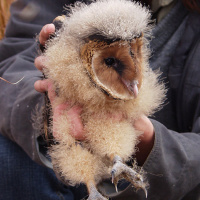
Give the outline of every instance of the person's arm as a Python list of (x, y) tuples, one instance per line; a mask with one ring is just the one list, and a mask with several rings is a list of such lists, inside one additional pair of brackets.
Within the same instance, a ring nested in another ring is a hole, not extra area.
[[(200, 156), (199, 152), (200, 146), (200, 134), (194, 133), (178, 133), (168, 129), (163, 125), (157, 121), (143, 117), (135, 123), (138, 129), (145, 132), (138, 147), (139, 153), (136, 154), (137, 161), (141, 161), (140, 164), (145, 172), (146, 180), (149, 185), (147, 192), (148, 192), (148, 199), (153, 200), (174, 199), (181, 199), (188, 193), (200, 184), (200, 173), (199, 169), (200, 161)], [(102, 182), (99, 187), (105, 194), (114, 200), (120, 200), (125, 199), (129, 200), (136, 199), (146, 199), (143, 189), (136, 192), (131, 184), (122, 184), (122, 188), (118, 188), (119, 192), (117, 193), (113, 185), (108, 182)], [(195, 123), (195, 124), (199, 123), (200, 128), (200, 117)], [(154, 131), (151, 132), (153, 124)], [(149, 149), (150, 145), (151, 147), (153, 141), (153, 147)], [(153, 136), (152, 139), (148, 140)]]
[(36, 138), (40, 131), (33, 129), (33, 123), (32, 116), (37, 109), (39, 110), (44, 103), (42, 95), (34, 90), (34, 82), (39, 79), (41, 79), (42, 73), (35, 68), (34, 64), (34, 60), (38, 53), (37, 48), (36, 36), (40, 31), (43, 25), (51, 21), (62, 12), (64, 3), (63, 4), (54, 2), (50, 2), (46, 0), (42, 1), (37, 0), (33, 1), (19, 0), (12, 4), (11, 9), (11, 17), (6, 30), (5, 38), (0, 43), (0, 76), (11, 82), (15, 82), (24, 77), (22, 81), (15, 85), (0, 81), (0, 133), (15, 142), (35, 161), (41, 163), (37, 149)]
[(153, 149), (144, 163), (143, 168), (147, 173), (147, 179), (150, 185), (149, 190), (149, 197), (158, 196), (161, 200), (162, 198), (173, 199), (179, 199), (196, 187), (200, 182), (200, 173), (199, 169), (200, 161), (200, 156), (199, 152), (200, 146), (200, 135), (195, 133), (178, 133), (174, 131), (169, 130), (163, 125), (156, 121), (152, 120), (155, 132), (155, 140)]

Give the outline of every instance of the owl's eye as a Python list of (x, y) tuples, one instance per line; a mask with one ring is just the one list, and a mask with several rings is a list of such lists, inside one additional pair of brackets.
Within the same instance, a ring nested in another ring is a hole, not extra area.
[(112, 66), (116, 63), (116, 59), (112, 57), (109, 57), (104, 60), (106, 65), (108, 66)]

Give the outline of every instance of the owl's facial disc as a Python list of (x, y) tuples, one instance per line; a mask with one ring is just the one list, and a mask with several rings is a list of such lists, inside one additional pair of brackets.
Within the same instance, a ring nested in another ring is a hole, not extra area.
[(128, 50), (124, 47), (123, 47), (122, 51), (114, 51), (118, 53), (116, 54), (115, 54), (111, 52), (104, 49), (103, 51), (98, 52), (93, 56), (92, 63), (92, 69), (93, 79), (96, 84), (97, 85), (110, 96), (116, 99), (127, 100), (133, 99), (137, 97), (138, 95), (138, 87), (140, 79), (140, 73), (137, 73), (140, 71), (134, 63)]
[(124, 100), (128, 100), (136, 98), (142, 82), (142, 65), (140, 53), (140, 43), (139, 45), (136, 39), (134, 42), (126, 41), (119, 41), (108, 44), (103, 42), (95, 41), (91, 41), (84, 46), (81, 52), (83, 59), (85, 67), (91, 79), (96, 86), (106, 93), (110, 97), (116, 99)]

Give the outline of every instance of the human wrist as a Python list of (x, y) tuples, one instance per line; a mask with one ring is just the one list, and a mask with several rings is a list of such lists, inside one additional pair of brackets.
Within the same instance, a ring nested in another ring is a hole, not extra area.
[(134, 124), (135, 129), (136, 129), (142, 132), (141, 136), (139, 138), (139, 142), (137, 145), (137, 149), (136, 154), (135, 156), (137, 161), (140, 166), (144, 164), (144, 163), (151, 151), (154, 145), (155, 135), (155, 133), (153, 125), (149, 119), (145, 116), (142, 116), (141, 118), (137, 120)]

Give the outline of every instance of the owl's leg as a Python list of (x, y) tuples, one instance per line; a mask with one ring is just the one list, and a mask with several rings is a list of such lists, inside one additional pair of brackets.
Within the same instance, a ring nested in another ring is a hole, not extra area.
[(108, 199), (101, 195), (98, 191), (94, 183), (91, 182), (87, 184), (87, 187), (89, 192), (89, 196), (87, 200), (108, 200)]
[(123, 163), (121, 158), (119, 156), (115, 156), (113, 160), (113, 167), (111, 171), (112, 178), (112, 182), (115, 186), (117, 191), (117, 186), (118, 180), (122, 179), (123, 178), (132, 183), (136, 189), (140, 189), (140, 188), (144, 190), (147, 199), (147, 194), (146, 185), (144, 181), (142, 176), (133, 169), (129, 167)]
[(106, 198), (101, 195), (96, 188), (96, 184), (97, 184), (101, 181), (104, 174), (108, 171), (108, 167), (103, 163), (101, 157), (93, 153), (90, 149), (90, 144), (83, 141), (82, 142), (76, 141), (74, 137), (69, 134), (69, 126), (68, 119), (66, 115), (62, 115), (56, 123), (56, 129), (59, 134), (57, 138), (55, 138), (56, 144), (51, 146), (49, 153), (51, 157), (52, 164), (57, 175), (65, 184), (74, 185), (80, 184), (82, 183), (86, 184), (88, 191), (89, 196), (88, 199), (91, 200), (106, 200)]
[(98, 191), (96, 187), (96, 183), (98, 183), (101, 179), (102, 168), (105, 167), (101, 165), (101, 160), (94, 155), (81, 145), (78, 143), (74, 143), (70, 141), (71, 136), (69, 134), (68, 139), (69, 139), (68, 143), (64, 143), (60, 142), (60, 143), (53, 146), (52, 145), (52, 150), (50, 153), (53, 165), (57, 175), (63, 182), (69, 184), (74, 185), (82, 183), (85, 183), (87, 187), (89, 195), (88, 200), (107, 200), (106, 198), (101, 195)]
[(105, 162), (108, 160), (107, 166), (108, 165), (113, 168), (107, 173), (111, 173), (114, 185), (117, 185), (118, 180), (124, 178), (128, 181), (132, 183), (137, 189), (142, 188), (146, 193), (145, 183), (143, 180), (142, 176), (138, 174), (135, 170), (124, 164), (127, 160), (128, 162), (132, 156), (135, 152), (135, 146), (137, 143), (138, 139), (137, 139), (141, 132), (137, 132), (130, 123), (126, 120), (120, 121), (121, 122), (116, 122), (111, 119), (106, 118), (99, 120), (95, 120), (95, 118), (91, 118), (86, 125), (85, 129), (86, 128), (92, 151), (97, 155), (102, 158), (106, 158)]

